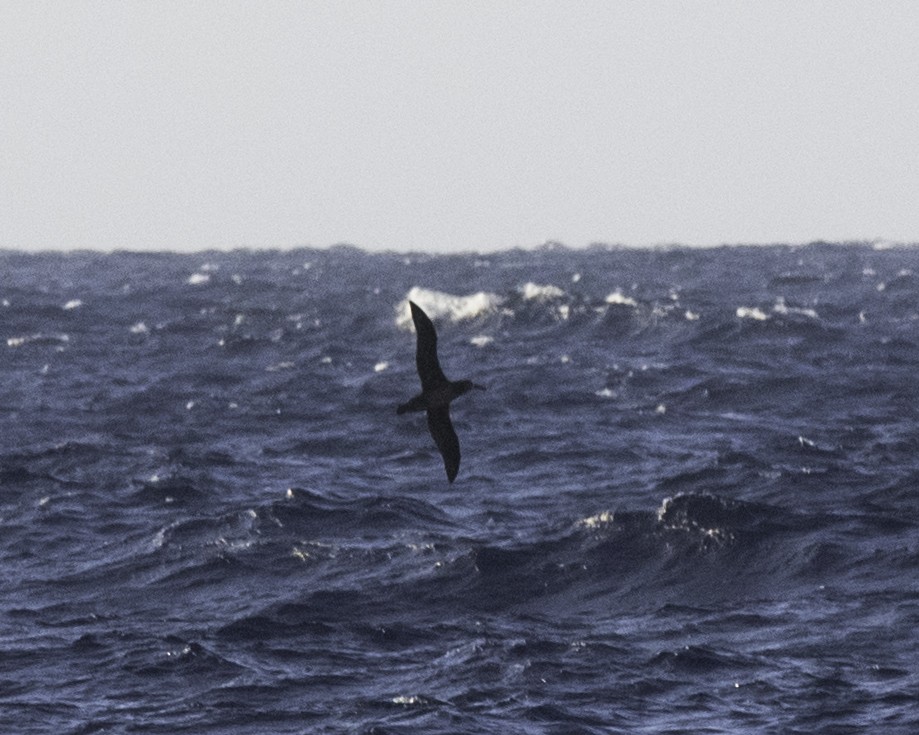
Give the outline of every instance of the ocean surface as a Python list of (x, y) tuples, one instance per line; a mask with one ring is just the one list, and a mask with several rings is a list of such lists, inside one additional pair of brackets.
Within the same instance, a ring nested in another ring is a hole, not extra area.
[[(355, 249), (180, 254), (0, 254), (0, 733), (465, 733), (521, 735), (599, 733), (918, 733), (919, 705), (919, 248), (815, 244), (799, 247), (687, 249), (545, 248), (484, 255), (371, 254)], [(488, 386), (458, 398), (450, 411), (463, 449), (459, 477), (450, 485), (422, 414), (396, 415), (395, 407), (419, 391), (409, 298), (435, 321), (444, 372)]]

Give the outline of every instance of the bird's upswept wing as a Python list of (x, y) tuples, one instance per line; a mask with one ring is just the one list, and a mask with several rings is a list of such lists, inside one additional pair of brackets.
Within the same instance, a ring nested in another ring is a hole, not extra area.
[(423, 391), (427, 391), (444, 384), (447, 380), (439, 364), (437, 353), (437, 335), (433, 324), (424, 311), (413, 302), (409, 302), (417, 336), (416, 363)]

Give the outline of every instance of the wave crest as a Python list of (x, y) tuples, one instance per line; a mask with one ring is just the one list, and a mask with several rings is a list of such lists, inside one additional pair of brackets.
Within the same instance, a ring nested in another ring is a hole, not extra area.
[(412, 324), (409, 301), (414, 302), (424, 310), (431, 319), (447, 318), (454, 322), (472, 319), (496, 311), (504, 301), (496, 294), (482, 291), (465, 296), (460, 296), (415, 286), (411, 288), (406, 297), (397, 307), (398, 316), (396, 322), (399, 327), (405, 328)]

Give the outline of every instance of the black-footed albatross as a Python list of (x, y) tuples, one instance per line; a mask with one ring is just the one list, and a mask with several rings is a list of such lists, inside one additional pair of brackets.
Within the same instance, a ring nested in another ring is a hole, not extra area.
[(460, 450), (458, 438), (450, 420), (449, 405), (452, 400), (474, 388), (484, 390), (485, 388), (468, 380), (454, 381), (448, 380), (440, 367), (437, 352), (437, 336), (433, 323), (422, 309), (410, 301), (411, 313), (417, 335), (416, 364), (422, 387), (422, 392), (397, 408), (398, 415), (408, 412), (426, 411), (429, 430), (442, 456), (448, 480), (452, 484), (458, 472), (460, 461)]

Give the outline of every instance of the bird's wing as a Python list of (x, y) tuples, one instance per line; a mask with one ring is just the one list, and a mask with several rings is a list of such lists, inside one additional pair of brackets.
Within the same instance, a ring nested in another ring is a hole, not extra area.
[(460, 450), (458, 438), (450, 420), (448, 406), (427, 410), (427, 419), (430, 432), (443, 458), (445, 468), (449, 482), (452, 483), (457, 475), (460, 462)]
[(433, 324), (424, 311), (413, 302), (409, 302), (417, 336), (417, 342), (416, 363), (423, 391), (427, 391), (448, 382), (439, 364), (437, 353), (437, 335)]

